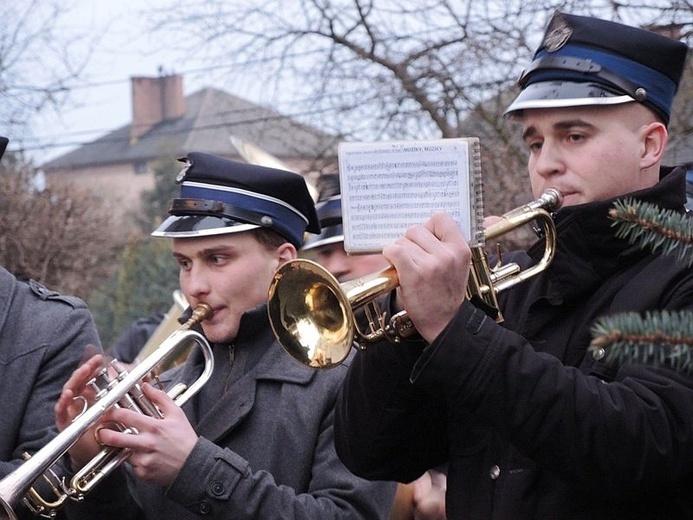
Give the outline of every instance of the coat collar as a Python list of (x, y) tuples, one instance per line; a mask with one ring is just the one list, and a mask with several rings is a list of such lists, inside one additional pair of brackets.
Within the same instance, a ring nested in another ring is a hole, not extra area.
[(238, 335), (233, 342), (237, 352), (241, 349), (262, 350), (261, 358), (255, 362), (251, 371), (256, 379), (272, 380), (302, 384), (307, 384), (314, 375), (315, 371), (302, 365), (291, 357), (277, 342), (270, 326), (266, 304), (262, 304), (250, 311), (246, 312), (242, 318)]
[[(649, 188), (607, 200), (566, 207), (555, 213), (555, 220), (557, 233), (556, 256), (546, 276), (551, 283), (546, 296), (552, 303), (559, 304), (566, 298), (578, 297), (582, 294), (591, 294), (600, 283), (614, 273), (640, 260), (650, 253), (638, 244), (632, 245), (626, 240), (616, 238), (613, 220), (607, 215), (617, 199), (633, 198), (657, 205), (662, 208), (682, 211), (685, 203), (685, 167), (672, 168), (664, 167), (660, 173), (660, 182)], [(529, 255), (537, 261), (544, 252), (543, 240), (528, 250)]]
[[(315, 371), (302, 365), (296, 361), (278, 344), (270, 327), (266, 304), (262, 304), (247, 312), (242, 316), (237, 337), (229, 343), (233, 343), (236, 350), (251, 349), (255, 351), (262, 351), (259, 360), (255, 360), (253, 370), (257, 379), (273, 380), (291, 382), (298, 384), (306, 384), (312, 379)], [(170, 378), (189, 380), (201, 370), (204, 359), (200, 351), (193, 351), (188, 361), (183, 366), (180, 372), (174, 372)]]
[[(259, 358), (254, 362), (245, 375), (240, 379), (208, 410), (201, 417), (196, 417), (195, 402), (190, 402), (184, 406), (195, 426), (197, 433), (212, 441), (221, 438), (234, 428), (248, 415), (255, 405), (256, 387), (264, 381), (273, 381), (289, 384), (307, 385), (316, 376), (315, 371), (300, 364), (288, 355), (275, 340), (268, 321), (266, 305), (262, 305), (244, 314), (242, 319), (239, 333), (233, 343), (238, 356), (240, 350), (246, 350), (245, 354), (252, 356), (254, 349), (262, 351)], [(165, 374), (162, 380), (168, 388), (172, 381), (193, 381), (202, 370), (204, 359), (202, 353), (196, 348), (179, 371)]]

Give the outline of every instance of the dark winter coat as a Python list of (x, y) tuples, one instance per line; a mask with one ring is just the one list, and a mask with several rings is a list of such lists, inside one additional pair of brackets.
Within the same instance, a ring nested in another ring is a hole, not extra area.
[[(689, 309), (693, 308), (693, 270), (682, 265), (674, 256), (653, 254), (616, 237), (607, 213), (613, 200), (564, 208), (556, 214), (558, 241), (556, 258), (546, 272), (502, 294), (501, 305), (506, 320), (501, 326), (467, 301), (454, 318), (432, 345), (378, 345), (356, 355), (343, 388), (335, 422), (337, 451), (347, 466), (362, 477), (412, 480), (429, 468), (449, 462), (446, 504), (449, 519), (693, 518), (693, 376), (631, 363), (612, 368), (597, 360), (587, 351), (591, 338), (590, 328), (597, 317), (626, 310)], [(632, 195), (665, 208), (681, 210), (685, 201), (683, 168), (665, 174), (656, 186)], [(530, 259), (523, 252), (513, 258), (524, 264)], [(541, 255), (542, 244), (529, 254)]]
[[(22, 464), (22, 452), (33, 454), (56, 436), (54, 407), (63, 385), (82, 360), (89, 345), (93, 345), (91, 353), (101, 352), (100, 341), (91, 315), (84, 302), (78, 298), (61, 295), (34, 281), (26, 283), (20, 281), (0, 266), (0, 397), (0, 477), (4, 477)], [(28, 518), (35, 518), (20, 506), (16, 512)]]

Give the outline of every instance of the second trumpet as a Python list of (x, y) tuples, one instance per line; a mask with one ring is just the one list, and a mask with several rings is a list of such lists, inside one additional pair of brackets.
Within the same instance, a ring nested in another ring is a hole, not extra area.
[[(268, 312), (272, 328), (279, 343), (295, 359), (311, 368), (331, 368), (343, 362), (353, 346), (363, 349), (373, 342), (386, 338), (395, 342), (417, 332), (404, 311), (389, 318), (379, 308), (377, 299), (400, 285), (395, 268), (391, 266), (377, 273), (341, 284), (326, 270), (314, 262), (304, 259), (296, 259), (282, 265), (276, 272), (269, 290)], [(537, 199), (503, 215), (498, 222), (484, 231), (484, 239), (492, 240), (531, 222), (538, 222), (545, 238), (544, 255), (536, 265), (524, 270), (514, 263), (489, 267), (486, 250), (481, 246), (472, 247), (472, 262), (467, 291), (467, 298), (477, 296), (493, 309), (498, 309), (497, 294), (545, 270), (552, 261), (555, 251), (556, 231), (550, 212), (559, 208), (562, 201), (561, 192), (550, 188)], [(368, 331), (363, 331), (355, 318), (354, 309), (364, 308)], [(504, 319), (499, 311), (497, 321)]]
[[(154, 404), (143, 395), (140, 385), (141, 381), (170, 358), (179, 355), (181, 350), (195, 344), (201, 349), (205, 359), (205, 366), (201, 375), (189, 386), (177, 386), (167, 392), (179, 407), (201, 389), (209, 379), (213, 370), (213, 356), (211, 346), (201, 334), (189, 329), (209, 316), (212, 309), (206, 304), (200, 304), (195, 309), (191, 318), (171, 335), (151, 354), (131, 370), (117, 369), (116, 377), (110, 377), (107, 367), (89, 383), (97, 391), (96, 402), (85, 410), (66, 428), (15, 470), (0, 481), (0, 520), (17, 520), (16, 510), (22, 501), (36, 514), (52, 519), (67, 499), (82, 500), (87, 493), (129, 456), (129, 451), (105, 446), (86, 466), (82, 468), (67, 482), (57, 476), (53, 468), (65, 453), (112, 407), (126, 407), (151, 416), (160, 417), (160, 413)], [(42, 478), (53, 495), (51, 499), (43, 496), (33, 486)]]

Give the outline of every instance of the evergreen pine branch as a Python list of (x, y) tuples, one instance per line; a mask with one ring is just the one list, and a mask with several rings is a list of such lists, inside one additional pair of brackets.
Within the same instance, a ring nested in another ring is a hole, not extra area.
[[(620, 365), (629, 362), (669, 368), (681, 372), (693, 373), (693, 309), (677, 311), (649, 311), (644, 315), (634, 312), (616, 314), (602, 317), (596, 321), (591, 330), (593, 339), (589, 348), (594, 358), (612, 365)], [(643, 248), (648, 248), (654, 253), (675, 254), (680, 262), (689, 268), (693, 263), (693, 220), (682, 213), (662, 209), (655, 205), (629, 198), (616, 201), (608, 216), (615, 221), (613, 225), (617, 227), (616, 237), (626, 239), (632, 244), (639, 242)]]
[(643, 247), (649, 247), (654, 253), (675, 254), (679, 261), (690, 267), (693, 263), (693, 219), (688, 217), (684, 214), (671, 210), (664, 210), (652, 204), (628, 198), (616, 201), (608, 215), (615, 221), (613, 225), (617, 226), (616, 237), (626, 239), (632, 244), (640, 242)]
[(627, 362), (667, 367), (682, 372), (693, 373), (693, 309), (678, 312), (660, 311), (647, 313), (644, 317), (634, 312), (617, 314), (600, 318), (592, 328), (592, 340), (589, 350), (596, 359), (601, 359), (611, 365), (619, 365)]

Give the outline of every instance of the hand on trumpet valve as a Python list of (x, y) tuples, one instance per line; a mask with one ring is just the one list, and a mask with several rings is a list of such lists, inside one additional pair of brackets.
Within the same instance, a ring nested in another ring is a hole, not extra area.
[(434, 340), (456, 313), (464, 298), (468, 280), (471, 258), (470, 248), (458, 225), (451, 216), (445, 213), (437, 213), (421, 225), (410, 228), (404, 236), (383, 249), (383, 256), (396, 268), (399, 279), (398, 298), (398, 306), (405, 308), (416, 328), (423, 337), (430, 342)]
[[(61, 394), (55, 406), (56, 425), (61, 432), (85, 411), (85, 407), (92, 406), (96, 400), (96, 391), (93, 386), (88, 384), (104, 367), (104, 356), (97, 354), (89, 359), (74, 371), (70, 378), (63, 386)], [(101, 447), (96, 440), (95, 429), (98, 425), (93, 425), (89, 430), (88, 434), (84, 435), (70, 448), (69, 453), (73, 469), (79, 469), (100, 451)]]
[[(128, 451), (128, 461), (140, 479), (164, 485), (169, 484), (175, 477), (195, 445), (198, 437), (181, 408), (167, 393), (152, 386), (148, 383), (140, 383), (121, 399), (120, 403), (107, 409), (99, 420), (89, 426), (76, 443), (71, 446), (68, 452), (75, 472), (85, 466), (105, 448), (119, 448)], [(110, 386), (117, 383), (119, 377), (128, 372), (121, 372), (122, 368), (112, 364), (104, 365), (104, 356), (96, 355), (88, 360), (76, 370), (65, 384), (55, 408), (57, 426), (62, 431), (84, 411), (84, 402), (93, 407), (102, 393), (109, 391)], [(134, 402), (131, 396), (141, 398), (140, 402)], [(142, 408), (147, 403), (147, 409)]]
[(105, 427), (99, 431), (99, 439), (104, 445), (129, 450), (130, 455), (127, 461), (133, 468), (135, 475), (141, 480), (161, 485), (169, 485), (177, 475), (197, 442), (198, 437), (183, 411), (166, 392), (144, 383), (142, 389), (144, 396), (161, 411), (161, 418), (154, 417), (121, 407), (110, 408), (103, 416), (102, 422), (115, 423), (126, 429), (120, 431)]

